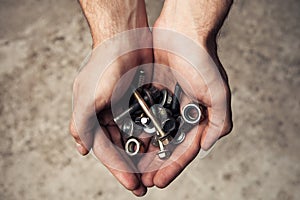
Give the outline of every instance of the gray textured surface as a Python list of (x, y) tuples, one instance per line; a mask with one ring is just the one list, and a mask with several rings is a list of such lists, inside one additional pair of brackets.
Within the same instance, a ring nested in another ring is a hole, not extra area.
[[(56, 1), (52, 0), (0, 0), (0, 102), (0, 134), (0, 200), (17, 199), (134, 199), (133, 195), (122, 188), (101, 164), (93, 156), (81, 157), (75, 151), (73, 140), (68, 134), (68, 122), (71, 111), (71, 84), (81, 62), (90, 50), (91, 40), (85, 20), (75, 0)], [(233, 93), (233, 102), (234, 130), (230, 135), (220, 141), (211, 154), (203, 160), (196, 159), (168, 188), (162, 190), (153, 188), (144, 199), (162, 199), (170, 197), (174, 199), (228, 199), (297, 200), (300, 196), (300, 154), (299, 122), (300, 98), (299, 92), (300, 80), (300, 25), (300, 2), (296, 0), (279, 1), (237, 0), (220, 35), (219, 44), (220, 56), (228, 73)], [(159, 1), (152, 2), (152, 15), (149, 20), (153, 22), (158, 12)]]

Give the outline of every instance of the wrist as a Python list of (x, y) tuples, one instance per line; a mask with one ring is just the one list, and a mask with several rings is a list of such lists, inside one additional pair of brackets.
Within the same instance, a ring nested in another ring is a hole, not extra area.
[(144, 0), (121, 0), (123, 1), (115, 0), (109, 0), (111, 1), (103, 0), (80, 0), (80, 4), (87, 20), (89, 25), (92, 36), (93, 42), (94, 47), (103, 41), (114, 36), (115, 34), (132, 29), (144, 27), (148, 26)]
[(189, 0), (179, 1), (169, 0), (165, 0), (164, 6), (162, 11), (154, 26), (154, 27), (173, 30), (190, 38), (204, 47), (209, 53), (212, 56), (216, 55), (217, 49), (216, 41), (217, 35), (228, 13), (233, 1), (231, 0)]
[(232, 4), (233, 0), (189, 0), (179, 1), (169, 0), (165, 0), (162, 12), (158, 19), (162, 24), (168, 28), (184, 33), (195, 39), (198, 37), (203, 40), (215, 38), (219, 31), (227, 15)]

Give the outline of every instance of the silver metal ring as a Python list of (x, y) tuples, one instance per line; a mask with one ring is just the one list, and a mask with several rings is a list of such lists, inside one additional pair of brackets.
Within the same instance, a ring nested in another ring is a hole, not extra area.
[(183, 107), (182, 112), (182, 116), (185, 122), (191, 124), (195, 124), (199, 123), (202, 114), (200, 109), (198, 105), (194, 103), (190, 103)]
[(125, 149), (126, 153), (130, 156), (134, 156), (138, 154), (140, 151), (141, 147), (141, 143), (138, 139), (134, 138), (130, 138), (129, 141), (128, 139), (125, 145)]

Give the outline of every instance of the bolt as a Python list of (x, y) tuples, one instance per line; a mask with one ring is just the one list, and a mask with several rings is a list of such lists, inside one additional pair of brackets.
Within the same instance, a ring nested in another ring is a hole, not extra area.
[(136, 103), (132, 105), (126, 110), (116, 117), (114, 119), (115, 123), (117, 123), (124, 119), (126, 117), (130, 117), (127, 115), (129, 115), (134, 112), (138, 110), (140, 107), (141, 106), (137, 103)]
[[(122, 113), (113, 120), (117, 123), (123, 119), (128, 115), (138, 110), (140, 107), (138, 103), (135, 103)], [(137, 74), (134, 82), (136, 83), (137, 80), (137, 88), (138, 88), (144, 85), (145, 81), (145, 72), (144, 70), (140, 68), (138, 71), (138, 74)], [(151, 98), (151, 96), (146, 96), (145, 99), (147, 102), (148, 100), (152, 101)]]
[(156, 118), (152, 113), (150, 109), (144, 100), (141, 96), (138, 91), (135, 90), (133, 94), (134, 94), (134, 96), (140, 105), (143, 110), (150, 119), (154, 126), (157, 131), (158, 136), (160, 137), (164, 137), (166, 134), (162, 129), (160, 126), (160, 125)]
[(159, 146), (158, 143), (157, 135), (153, 135), (155, 136), (151, 137), (151, 143), (153, 146), (158, 147)]
[(145, 81), (145, 71), (142, 69), (140, 69), (138, 73), (138, 85), (136, 86), (140, 87), (144, 85)]
[(168, 159), (171, 155), (171, 151), (170, 151), (166, 149), (165, 148), (162, 141), (160, 140), (158, 140), (158, 145), (160, 150), (157, 152), (158, 157), (163, 160)]
[[(117, 124), (121, 121), (126, 117), (130, 117), (129, 115), (139, 110), (140, 106), (141, 105), (137, 102), (133, 104), (129, 107), (129, 108), (120, 114), (116, 117), (114, 119), (115, 123), (117, 123)], [(152, 97), (145, 96), (144, 99), (146, 101), (147, 101)]]

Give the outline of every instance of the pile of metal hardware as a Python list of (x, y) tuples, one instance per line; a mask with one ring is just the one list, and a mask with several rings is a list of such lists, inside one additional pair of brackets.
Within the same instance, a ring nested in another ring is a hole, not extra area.
[(187, 133), (203, 119), (203, 107), (196, 103), (190, 103), (186, 105), (180, 110), (180, 99), (183, 92), (181, 87), (177, 82), (173, 94), (167, 89), (159, 89), (153, 86), (143, 86), (134, 90), (129, 103), (129, 108), (114, 118), (115, 123), (120, 127), (120, 131), (124, 139), (126, 153), (131, 156), (136, 156), (140, 153), (144, 153), (145, 148), (143, 143), (139, 138), (139, 136), (143, 131), (151, 137), (151, 145), (159, 147), (159, 151), (157, 153), (160, 159), (165, 159), (170, 158), (172, 151), (167, 147), (177, 145), (183, 142)]

